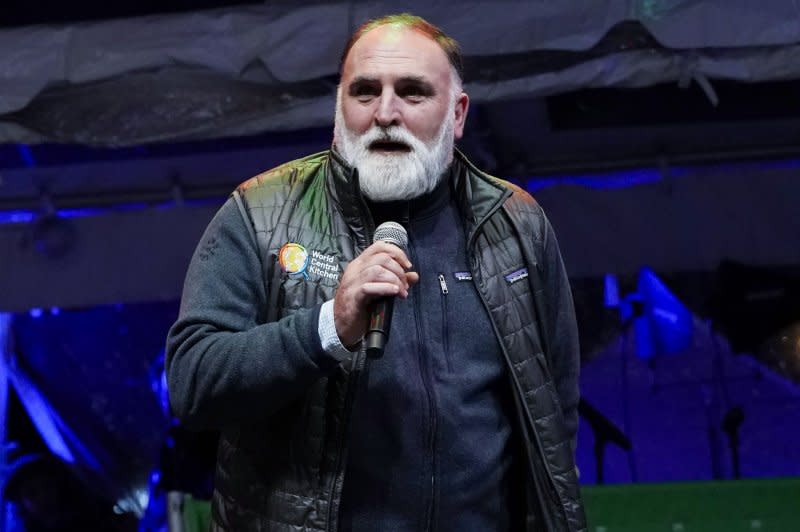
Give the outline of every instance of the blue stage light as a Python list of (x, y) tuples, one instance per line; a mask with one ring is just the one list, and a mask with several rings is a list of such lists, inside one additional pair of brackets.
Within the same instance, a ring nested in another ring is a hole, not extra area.
[(624, 298), (620, 298), (616, 277), (612, 274), (606, 274), (605, 279), (604, 304), (607, 308), (618, 308), (623, 324), (633, 326), (637, 355), (642, 358), (649, 358), (656, 355), (677, 353), (685, 350), (692, 344), (693, 332), (693, 321), (692, 314), (657, 276), (653, 270), (644, 266), (639, 273), (636, 292), (629, 293)]
[(658, 354), (669, 354), (683, 351), (692, 345), (693, 327), (692, 314), (666, 286), (650, 268), (642, 268), (639, 275), (638, 290), (643, 302), (643, 314), (641, 318), (641, 324), (637, 326), (637, 354), (641, 357), (646, 358)]

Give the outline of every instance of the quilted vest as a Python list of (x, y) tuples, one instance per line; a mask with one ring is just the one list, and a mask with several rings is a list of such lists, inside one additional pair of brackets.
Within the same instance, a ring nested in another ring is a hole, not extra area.
[[(543, 212), (526, 193), (509, 184), (480, 172), (457, 151), (452, 175), (460, 209), (466, 221), (469, 255), (473, 277), (506, 357), (528, 457), (529, 531), (580, 531), (587, 530), (574, 466), (572, 445), (564, 425), (558, 395), (548, 370), (546, 342), (539, 318), (545, 312), (535, 294), (542, 292), (537, 273), (541, 243), (535, 238), (520, 238), (516, 235), (543, 235)], [(340, 364), (334, 373), (318, 381), (282, 411), (258, 426), (239, 426), (223, 430), (219, 447), (214, 497), (212, 501), (212, 530), (249, 531), (336, 531), (347, 453), (347, 431), (356, 381), (368, 362), (363, 349), (351, 362)], [(327, 151), (279, 166), (240, 184), (234, 195), (252, 226), (259, 253), (268, 300), (267, 321), (274, 321), (333, 298), (341, 271), (371, 241), (374, 225), (359, 190), (357, 174), (340, 160), (335, 152)], [(276, 257), (286, 243), (302, 244), (311, 260), (304, 276), (289, 276), (282, 270)], [(509, 284), (503, 276), (524, 264), (532, 274), (526, 282)]]

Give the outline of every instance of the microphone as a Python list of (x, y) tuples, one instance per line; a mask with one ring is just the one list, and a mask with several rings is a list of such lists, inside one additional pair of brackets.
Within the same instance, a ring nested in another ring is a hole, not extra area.
[[(394, 297), (383, 297), (376, 301), (371, 312), (369, 325), (365, 340), (366, 354), (371, 358), (381, 358), (389, 336), (394, 302)], [(379, 225), (374, 234), (373, 243), (380, 241), (388, 242), (397, 246), (405, 252), (408, 244), (408, 236), (404, 227), (396, 222), (388, 221)]]

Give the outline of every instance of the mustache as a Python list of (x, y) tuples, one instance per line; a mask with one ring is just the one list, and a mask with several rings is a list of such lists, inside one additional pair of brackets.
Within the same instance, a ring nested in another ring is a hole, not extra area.
[(360, 140), (363, 145), (369, 147), (376, 145), (400, 144), (410, 149), (413, 148), (418, 141), (410, 132), (402, 128), (396, 126), (385, 128), (374, 126), (363, 134)]

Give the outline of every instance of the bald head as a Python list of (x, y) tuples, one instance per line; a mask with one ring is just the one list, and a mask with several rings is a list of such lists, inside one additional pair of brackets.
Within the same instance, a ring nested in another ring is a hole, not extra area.
[(389, 15), (368, 21), (360, 26), (351, 36), (345, 48), (341, 57), (339, 70), (341, 75), (348, 56), (355, 43), (372, 30), (386, 26), (396, 29), (408, 29), (416, 32), (426, 37), (437, 44), (445, 55), (460, 85), (463, 81), (463, 60), (458, 42), (444, 33), (441, 29), (422, 18), (408, 13)]

